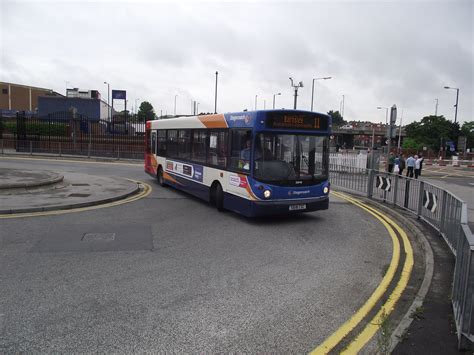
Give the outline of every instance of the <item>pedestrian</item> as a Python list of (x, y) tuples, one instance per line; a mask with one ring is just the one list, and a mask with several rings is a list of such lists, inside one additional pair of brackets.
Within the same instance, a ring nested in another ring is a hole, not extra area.
[(393, 172), (393, 170), (395, 162), (395, 158), (393, 153), (391, 153), (389, 154), (388, 163), (388, 172), (391, 173)]
[(404, 155), (401, 155), (399, 161), (400, 162), (399, 165), (399, 175), (402, 175), (403, 171), (405, 168), (406, 163), (405, 160)]
[(399, 174), (400, 168), (400, 159), (398, 155), (397, 155), (394, 160), (394, 164), (393, 173), (395, 174)]
[(413, 158), (414, 157), (410, 155), (406, 161), (407, 171), (407, 172), (406, 176), (412, 178), (414, 174), (415, 162), (417, 161)]
[(415, 156), (415, 170), (414, 168), (415, 179), (419, 179), (418, 178), (420, 175), (421, 165), (423, 158), (421, 157)]
[(420, 163), (419, 176), (421, 176), (421, 175), (423, 164), (424, 159), (422, 155), (420, 153)]

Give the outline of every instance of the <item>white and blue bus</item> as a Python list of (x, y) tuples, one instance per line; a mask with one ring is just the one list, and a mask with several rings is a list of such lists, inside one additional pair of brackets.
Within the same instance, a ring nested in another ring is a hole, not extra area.
[(145, 171), (158, 179), (160, 186), (169, 185), (214, 204), (220, 210), (231, 210), (249, 217), (267, 215), (296, 213), (328, 209), (329, 197), (329, 140), (331, 128), (331, 117), (325, 114), (294, 110), (268, 110), (260, 111), (205, 115), (148, 121), (146, 125), (146, 136)]

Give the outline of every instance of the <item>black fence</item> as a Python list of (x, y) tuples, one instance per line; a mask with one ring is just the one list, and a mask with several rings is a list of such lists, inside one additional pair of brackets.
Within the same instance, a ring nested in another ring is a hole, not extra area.
[(138, 159), (142, 159), (144, 154), (145, 122), (138, 122), (135, 115), (116, 115), (109, 120), (105, 119), (94, 119), (72, 112), (59, 112), (45, 116), (30, 115), (22, 112), (17, 113), (15, 117), (0, 116), (0, 138), (2, 142), (2, 149), (14, 149), (19, 152), (64, 154)]

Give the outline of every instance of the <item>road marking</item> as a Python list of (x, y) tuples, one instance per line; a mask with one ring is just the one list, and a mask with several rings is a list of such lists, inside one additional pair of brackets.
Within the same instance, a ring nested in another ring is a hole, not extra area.
[(28, 217), (32, 217), (47, 216), (81, 212), (111, 207), (117, 206), (128, 203), (134, 202), (138, 200), (148, 196), (152, 191), (152, 187), (145, 183), (138, 181), (127, 179), (143, 186), (143, 190), (139, 193), (137, 195), (133, 195), (125, 199), (98, 205), (86, 207), (75, 208), (64, 210), (58, 210), (38, 212), (25, 213), (7, 214), (0, 215), (0, 219), (23, 218)]
[(413, 252), (410, 243), (406, 234), (394, 221), (375, 209), (350, 196), (333, 191), (333, 194), (354, 204), (371, 214), (383, 224), (389, 233), (391, 237), (393, 245), (393, 251), (391, 263), (384, 277), (379, 285), (363, 306), (347, 321), (318, 347), (311, 352), (311, 354), (325, 354), (329, 352), (343, 340), (369, 313), (375, 306), (387, 290), (392, 281), (399, 263), (400, 251), (400, 245), (397, 237), (395, 233), (394, 228), (398, 231), (403, 241), (406, 257), (401, 276), (394, 290), (380, 309), (375, 316), (364, 329), (348, 346), (344, 351), (347, 353), (354, 353), (359, 351), (375, 334), (379, 329), (382, 322), (382, 316), (387, 316), (392, 312), (395, 305), (407, 285), (413, 266)]

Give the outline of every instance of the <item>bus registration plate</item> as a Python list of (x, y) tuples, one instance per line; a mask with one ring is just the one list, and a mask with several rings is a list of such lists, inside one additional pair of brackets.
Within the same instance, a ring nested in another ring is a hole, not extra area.
[(306, 208), (306, 204), (301, 204), (297, 205), (290, 205), (289, 208), (290, 211), (301, 210), (307, 209)]

